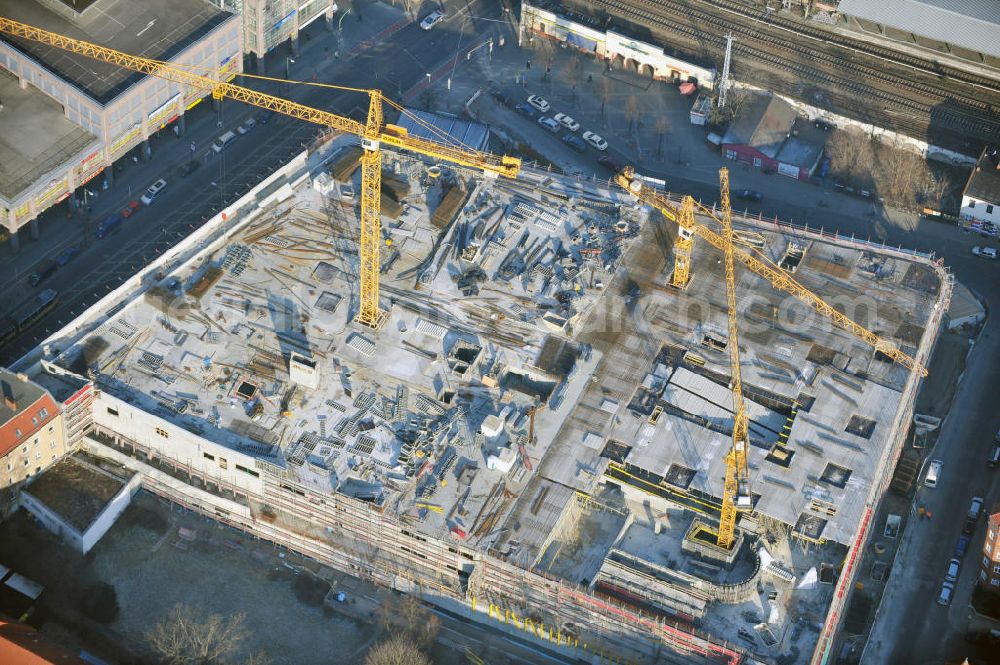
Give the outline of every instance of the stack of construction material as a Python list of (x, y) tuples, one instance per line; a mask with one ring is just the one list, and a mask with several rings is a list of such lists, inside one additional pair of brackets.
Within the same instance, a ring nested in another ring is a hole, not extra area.
[(454, 220), (464, 203), (467, 194), (463, 187), (456, 185), (449, 188), (444, 194), (440, 202), (431, 217), (431, 221), (435, 228), (443, 229), (449, 226)]
[(331, 168), (331, 175), (333, 179), (341, 182), (345, 182), (351, 179), (355, 171), (359, 168), (362, 151), (360, 147), (355, 146), (345, 151), (344, 153)]

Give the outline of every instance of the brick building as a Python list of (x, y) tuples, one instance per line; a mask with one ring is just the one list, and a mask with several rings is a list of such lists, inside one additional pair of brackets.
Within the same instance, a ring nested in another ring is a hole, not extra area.
[(1000, 503), (996, 503), (991, 510), (988, 519), (987, 531), (982, 550), (982, 558), (980, 562), (979, 583), (986, 590), (1000, 594)]
[(721, 144), (722, 153), (725, 158), (750, 164), (769, 172), (775, 172), (801, 180), (808, 180), (815, 171), (823, 155), (826, 133), (815, 127), (806, 118), (800, 118), (795, 108), (780, 97), (769, 95), (752, 95), (740, 110), (723, 137)]
[(2, 394), (0, 405), (0, 519), (5, 518), (17, 508), (20, 490), (24, 484), (63, 456), (67, 449), (62, 407), (49, 391), (22, 374), (15, 374), (0, 367), (0, 390)]

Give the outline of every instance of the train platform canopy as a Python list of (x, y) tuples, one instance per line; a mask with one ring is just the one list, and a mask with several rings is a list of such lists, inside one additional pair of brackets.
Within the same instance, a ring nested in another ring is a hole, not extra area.
[[(102, 0), (81, 3), (59, 2), (46, 2), (42, 0), (0, 0), (0, 16), (18, 21), (72, 38), (94, 43), (128, 53), (159, 60), (169, 60), (227, 19), (230, 14), (203, 0), (174, 0), (170, 2)], [(131, 72), (113, 64), (101, 62), (32, 41), (6, 35), (2, 39), (100, 103), (105, 104), (146, 75)]]
[(461, 119), (451, 115), (430, 112), (411, 108), (407, 108), (405, 113), (401, 115), (396, 124), (406, 129), (408, 133), (419, 138), (441, 141), (444, 135), (452, 138), (465, 147), (475, 150), (484, 150), (487, 146), (489, 135), (489, 129), (486, 125)]
[(840, 13), (860, 19), (870, 21), (925, 37), (996, 57), (1000, 57), (1000, 3), (995, 0), (883, 0), (877, 3), (866, 0), (841, 0), (839, 7)]

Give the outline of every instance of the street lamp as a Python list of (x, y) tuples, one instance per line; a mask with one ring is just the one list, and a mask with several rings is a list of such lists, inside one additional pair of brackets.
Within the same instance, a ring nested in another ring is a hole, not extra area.
[(286, 56), (286, 67), (285, 76), (286, 80), (290, 78), (290, 66), (296, 62), (294, 59), (289, 56)]

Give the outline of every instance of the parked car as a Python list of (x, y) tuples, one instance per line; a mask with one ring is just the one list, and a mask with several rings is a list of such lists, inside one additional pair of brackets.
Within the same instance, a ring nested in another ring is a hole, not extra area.
[(957, 558), (953, 558), (950, 562), (945, 576), (945, 580), (952, 582), (956, 581), (958, 576), (961, 561)]
[(750, 189), (744, 189), (736, 191), (736, 198), (750, 201), (759, 202), (763, 200), (763, 194), (758, 191)]
[(547, 113), (551, 107), (549, 102), (540, 96), (536, 95), (532, 95), (527, 98), (527, 103), (542, 113)]
[(515, 106), (515, 102), (510, 97), (499, 90), (491, 90), (491, 96), (499, 103), (507, 108), (511, 108)]
[(550, 117), (544, 116), (538, 119), (538, 123), (545, 128), (554, 133), (558, 133), (560, 129), (560, 125), (557, 121)]
[(995, 443), (993, 450), (991, 454), (987, 459), (986, 465), (991, 468), (996, 468), (1000, 463), (1000, 443)]
[(976, 496), (972, 499), (968, 513), (968, 518), (974, 520), (978, 520), (982, 506), (984, 501), (983, 497)]
[(558, 113), (553, 116), (554, 120), (567, 129), (573, 132), (580, 130), (580, 124), (571, 117), (562, 113)]
[(996, 259), (998, 255), (998, 252), (996, 248), (985, 246), (976, 246), (971, 249), (973, 255), (989, 259)]
[(31, 286), (37, 286), (50, 277), (57, 270), (59, 266), (58, 262), (50, 259), (39, 264), (29, 277), (29, 282)]
[(526, 103), (519, 103), (515, 108), (515, 110), (531, 118), (536, 117), (537, 113), (533, 107)]
[(820, 119), (816, 119), (813, 123), (815, 127), (827, 132), (828, 132), (836, 128), (834, 125), (824, 120)]
[(117, 213), (106, 217), (99, 223), (94, 232), (95, 239), (102, 239), (116, 231), (121, 225), (122, 219)]
[(119, 213), (123, 219), (127, 219), (140, 210), (141, 204), (137, 201), (130, 201)]
[(152, 184), (145, 192), (140, 199), (143, 204), (148, 206), (154, 201), (167, 185), (167, 182), (161, 178)]
[(179, 168), (179, 174), (181, 177), (185, 177), (189, 175), (199, 168), (201, 164), (200, 160), (190, 160)]
[(76, 246), (71, 246), (64, 249), (55, 259), (56, 263), (60, 266), (64, 266), (67, 264), (81, 252), (80, 248)]
[(943, 584), (937, 601), (938, 605), (947, 606), (951, 602), (954, 589), (954, 583), (945, 581)]
[(599, 151), (603, 151), (607, 149), (608, 145), (607, 141), (603, 139), (600, 135), (590, 131), (587, 131), (582, 134), (584, 140), (594, 148)]
[(429, 31), (441, 21), (444, 19), (444, 12), (437, 10), (427, 16), (421, 21), (420, 26), (424, 31)]
[(257, 119), (258, 123), (262, 125), (268, 123), (272, 119), (276, 112), (272, 110), (265, 110), (258, 114)]
[(214, 141), (211, 147), (215, 153), (220, 153), (232, 142), (239, 136), (234, 131), (227, 131)]
[(597, 163), (615, 173), (619, 173), (623, 170), (624, 166), (620, 161), (608, 155), (604, 154), (599, 156), (597, 159)]
[(924, 483), (928, 487), (933, 488), (937, 486), (943, 464), (943, 462), (939, 460), (931, 460)]
[(256, 126), (257, 122), (252, 116), (242, 123), (236, 130), (240, 135), (244, 135), (249, 132)]
[(562, 140), (574, 150), (578, 152), (585, 152), (587, 144), (580, 138), (573, 134), (567, 134), (562, 137)]
[(955, 556), (959, 558), (963, 557), (968, 545), (970, 540), (968, 535), (961, 535), (956, 543)]

